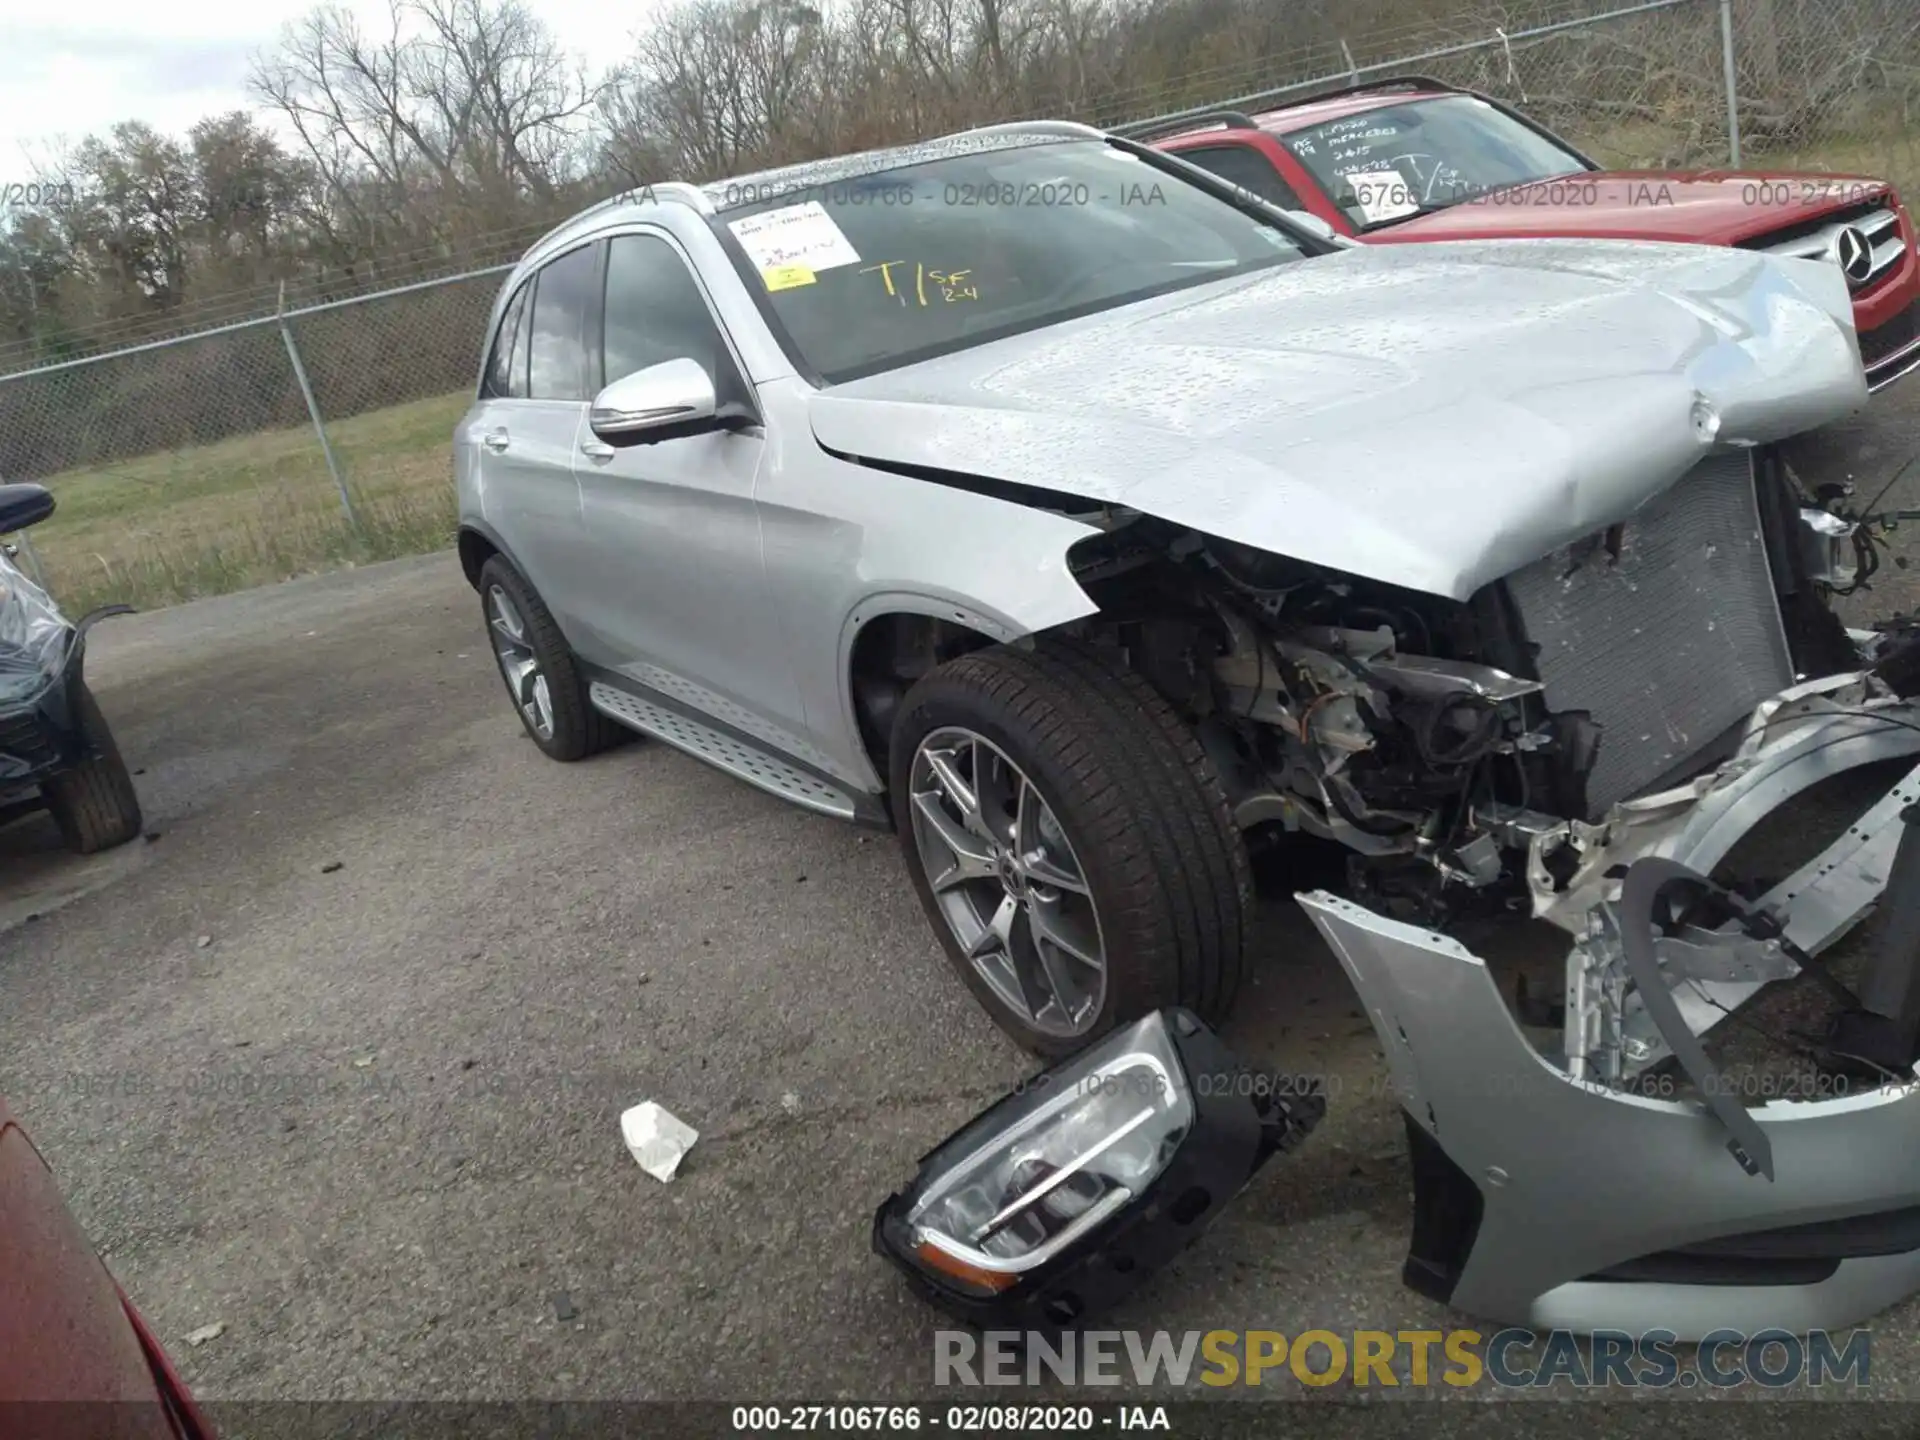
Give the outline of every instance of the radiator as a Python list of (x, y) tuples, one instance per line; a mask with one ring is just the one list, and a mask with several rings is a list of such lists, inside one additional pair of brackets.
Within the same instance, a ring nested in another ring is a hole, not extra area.
[(1794, 682), (1762, 533), (1750, 451), (1709, 458), (1620, 526), (1567, 546), (1507, 579), (1550, 711), (1585, 711), (1602, 732), (1598, 755), (1587, 782), (1588, 818), (1596, 819), (1615, 802), (1642, 792), (1711, 745), (1761, 701)]

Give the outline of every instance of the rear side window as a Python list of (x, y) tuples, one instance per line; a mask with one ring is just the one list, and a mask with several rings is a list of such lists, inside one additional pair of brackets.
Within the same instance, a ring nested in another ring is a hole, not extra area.
[(1203, 168), (1277, 206), (1297, 210), (1305, 208), (1294, 190), (1290, 187), (1269, 158), (1250, 145), (1233, 144), (1179, 150), (1174, 153), (1180, 158)]
[(533, 289), (532, 281), (528, 281), (521, 286), (505, 308), (487, 370), (484, 392), (489, 398), (525, 398), (528, 394), (528, 335), (525, 317)]
[(609, 383), (651, 366), (684, 357), (697, 360), (714, 380), (719, 401), (745, 399), (731, 357), (703, 296), (687, 266), (673, 246), (657, 236), (627, 235), (611, 239), (608, 259), (604, 328), (604, 376)]
[(585, 321), (593, 298), (598, 272), (599, 245), (585, 245), (549, 263), (537, 276), (531, 315), (529, 394), (534, 399), (584, 401), (588, 394), (589, 377), (585, 341)]

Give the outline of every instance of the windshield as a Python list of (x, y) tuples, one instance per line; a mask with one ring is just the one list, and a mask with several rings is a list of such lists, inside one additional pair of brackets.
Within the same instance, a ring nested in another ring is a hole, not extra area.
[(715, 223), (745, 256), (748, 282), (760, 287), (798, 362), (832, 384), (1171, 291), (1280, 264), (1306, 253), (1284, 229), (1124, 151), (1097, 140), (1071, 139), (954, 155), (843, 180), (737, 196), (747, 202), (722, 209)]
[(1489, 196), (1516, 185), (1587, 170), (1580, 158), (1541, 133), (1476, 96), (1455, 95), (1380, 107), (1278, 136), (1360, 231), (1370, 230), (1450, 205)]

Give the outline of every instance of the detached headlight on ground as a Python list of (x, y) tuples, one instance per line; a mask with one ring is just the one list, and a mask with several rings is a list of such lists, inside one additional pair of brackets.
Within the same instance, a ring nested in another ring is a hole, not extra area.
[(1014, 1327), (1066, 1325), (1118, 1298), (1187, 1244), (1273, 1153), (1291, 1147), (1319, 1121), (1325, 1101), (1299, 1081), (1247, 1071), (1189, 1011), (1172, 1009), (1157, 1012), (1032, 1079), (954, 1134), (923, 1159), (914, 1183), (882, 1204), (874, 1220), (874, 1248), (901, 1268), (925, 1298), (961, 1318)]

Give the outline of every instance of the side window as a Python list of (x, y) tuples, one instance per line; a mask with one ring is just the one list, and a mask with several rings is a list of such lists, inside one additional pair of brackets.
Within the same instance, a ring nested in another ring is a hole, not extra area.
[(1280, 174), (1269, 158), (1250, 145), (1233, 144), (1175, 151), (1180, 158), (1208, 170), (1271, 203), (1289, 209), (1305, 209), (1299, 197)]
[(607, 273), (604, 328), (604, 374), (608, 384), (644, 368), (678, 358), (695, 358), (713, 378), (720, 403), (745, 401), (744, 386), (700, 289), (677, 251), (666, 240), (650, 235), (624, 235), (611, 239)]
[(528, 351), (525, 317), (534, 286), (530, 279), (522, 285), (505, 308), (488, 366), (484, 389), (487, 396), (493, 398), (523, 398), (527, 397)]
[(531, 315), (529, 394), (534, 399), (583, 401), (588, 397), (588, 370), (583, 331), (597, 274), (599, 246), (590, 244), (565, 254), (544, 267), (537, 276)]

